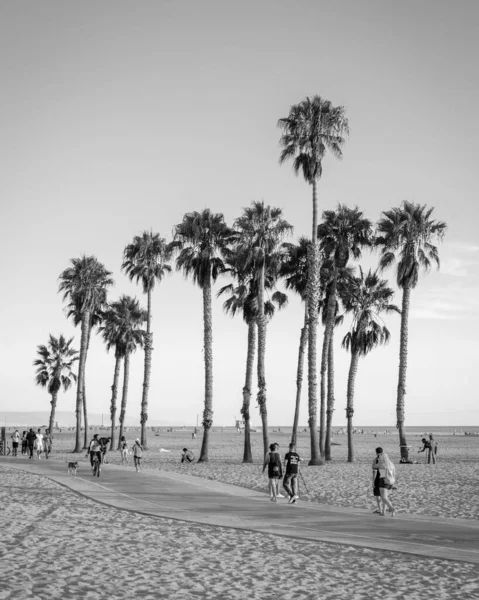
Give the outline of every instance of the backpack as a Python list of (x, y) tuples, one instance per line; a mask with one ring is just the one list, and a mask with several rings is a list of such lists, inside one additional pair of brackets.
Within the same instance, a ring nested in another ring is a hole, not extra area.
[(388, 466), (389, 467), (387, 467), (384, 479), (385, 483), (389, 485), (393, 485), (395, 482), (395, 469), (391, 462)]

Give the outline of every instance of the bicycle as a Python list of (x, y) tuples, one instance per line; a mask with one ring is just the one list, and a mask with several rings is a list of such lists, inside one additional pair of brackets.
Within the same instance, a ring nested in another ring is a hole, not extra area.
[[(0, 456), (4, 455), (4, 450), (3, 441), (0, 441)], [(6, 450), (5, 455), (10, 455), (11, 453), (11, 449), (7, 442), (6, 446)]]
[(97, 455), (96, 454), (93, 458), (93, 468), (92, 466), (93, 476), (95, 476), (100, 477), (101, 467), (100, 461)]

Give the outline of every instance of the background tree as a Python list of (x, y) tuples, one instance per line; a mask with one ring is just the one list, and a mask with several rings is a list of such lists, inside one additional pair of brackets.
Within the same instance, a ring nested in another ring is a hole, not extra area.
[(140, 419), (141, 425), (141, 443), (143, 447), (147, 448), (147, 434), (146, 425), (148, 418), (148, 401), (153, 344), (153, 333), (151, 329), (152, 312), (151, 307), (151, 297), (156, 281), (161, 282), (167, 273), (172, 272), (169, 263), (171, 259), (171, 248), (158, 233), (144, 231), (141, 236), (135, 236), (132, 243), (125, 247), (122, 268), (131, 280), (135, 279), (137, 283), (141, 280), (143, 291), (147, 296), (147, 326), (144, 345), (145, 351), (144, 372)]
[(111, 274), (94, 256), (84, 256), (71, 260), (71, 266), (63, 271), (59, 276), (60, 282), (59, 291), (64, 293), (63, 300), (68, 299), (71, 306), (78, 307), (78, 311), (81, 316), (81, 337), (77, 388), (76, 411), (76, 438), (74, 452), (81, 452), (82, 448), (81, 439), (81, 413), (84, 399), (85, 369), (88, 343), (91, 327), (92, 315), (101, 310), (107, 305), (107, 289), (114, 284)]
[(350, 277), (348, 285), (343, 288), (341, 295), (346, 312), (352, 314), (353, 320), (349, 331), (343, 339), (342, 346), (351, 353), (350, 365), (348, 378), (346, 415), (347, 419), (348, 443), (348, 462), (354, 462), (353, 427), (355, 380), (360, 356), (364, 357), (376, 347), (388, 343), (390, 338), (390, 333), (380, 317), (381, 313), (400, 312), (398, 307), (390, 303), (394, 295), (393, 290), (388, 287), (387, 281), (379, 278), (376, 272), (369, 271), (366, 276), (359, 266), (359, 277)]
[(300, 103), (291, 107), (288, 117), (279, 120), (278, 125), (283, 131), (280, 141), (282, 149), (280, 156), (280, 165), (291, 158), (293, 162), (293, 169), (296, 174), (301, 172), (306, 182), (312, 186), (312, 235), (308, 255), (308, 274), (307, 297), (308, 323), (308, 397), (309, 423), (311, 439), (311, 453), (310, 466), (323, 464), (319, 453), (317, 426), (317, 372), (316, 367), (319, 290), (319, 247), (317, 241), (318, 208), (317, 195), (317, 184), (322, 174), (322, 160), (328, 151), (338, 158), (342, 158), (342, 148), (346, 137), (349, 133), (349, 127), (343, 106), (335, 107), (327, 100), (318, 95), (307, 97)]
[[(117, 313), (118, 340), (119, 352), (124, 358), (124, 372), (122, 396), (119, 419), (119, 431), (118, 450), (120, 447), (120, 440), (124, 432), (124, 423), (127, 403), (129, 383), (129, 378), (130, 356), (138, 347), (143, 348), (146, 332), (142, 328), (143, 324), (147, 321), (147, 311), (140, 307), (138, 299), (123, 295), (117, 302), (112, 304), (113, 308)], [(112, 438), (110, 448), (114, 447)]]
[[(329, 261), (331, 274), (331, 280), (328, 286), (328, 300), (326, 304), (325, 325), (321, 361), (321, 378), (320, 391), (321, 395), (320, 418), (320, 432), (319, 443), (321, 458), (325, 456), (326, 399), (326, 380), (329, 352), (329, 347), (333, 331), (337, 306), (337, 288), (339, 278), (344, 274), (350, 258), (358, 259), (362, 256), (362, 248), (372, 245), (372, 224), (357, 207), (353, 209), (339, 204), (335, 211), (323, 211), (323, 221), (318, 227), (318, 236), (324, 260)], [(330, 404), (334, 403), (334, 399), (329, 399)]]
[(267, 318), (265, 312), (265, 293), (267, 272), (269, 277), (279, 277), (281, 263), (286, 252), (282, 244), (283, 238), (292, 231), (292, 226), (282, 218), (282, 209), (265, 206), (263, 202), (253, 202), (251, 206), (244, 209), (243, 214), (235, 222), (235, 228), (238, 233), (239, 238), (236, 250), (243, 259), (246, 269), (252, 269), (257, 286), (258, 294), (258, 311), (256, 319), (258, 328), (258, 350), (257, 371), (258, 389), (257, 400), (262, 421), (264, 456), (269, 451), (269, 443), (265, 365)]
[[(244, 442), (243, 463), (253, 463), (251, 444), (251, 427), (250, 404), (252, 389), (252, 379), (256, 346), (256, 321), (258, 314), (258, 283), (254, 276), (254, 272), (248, 262), (240, 254), (234, 253), (228, 261), (230, 274), (234, 276), (236, 285), (230, 284), (220, 289), (217, 295), (229, 294), (229, 298), (224, 302), (223, 307), (225, 311), (233, 316), (241, 312), (244, 320), (248, 327), (247, 358), (246, 362), (245, 383), (243, 390), (243, 401), (241, 411), (244, 424)], [(265, 301), (264, 310), (267, 319), (271, 319), (275, 311), (275, 303), (281, 310), (287, 303), (287, 298), (285, 294), (275, 291), (270, 299)], [(276, 283), (278, 273), (267, 268), (265, 280), (265, 288), (269, 291), (273, 290)]]
[(381, 271), (397, 262), (396, 279), (397, 285), (402, 291), (402, 297), (399, 368), (397, 394), (397, 426), (399, 435), (401, 458), (408, 460), (409, 455), (404, 428), (408, 339), (408, 322), (411, 290), (415, 288), (418, 282), (420, 269), (428, 271), (434, 262), (439, 269), (440, 264), (438, 250), (433, 242), (437, 240), (442, 241), (446, 230), (446, 223), (430, 218), (434, 208), (405, 201), (401, 206), (384, 212), (377, 225), (376, 245), (381, 251), (379, 266)]
[(175, 227), (175, 233), (172, 248), (179, 252), (176, 262), (177, 269), (182, 270), (186, 277), (191, 277), (194, 283), (202, 289), (203, 297), (205, 385), (205, 395), (203, 417), (202, 423), (204, 430), (200, 456), (198, 462), (207, 462), (209, 458), (209, 435), (213, 420), (213, 359), (212, 336), (212, 285), (220, 274), (226, 270), (224, 261), (231, 253), (230, 247), (236, 237), (234, 231), (227, 226), (222, 214), (214, 214), (209, 209), (205, 209), (200, 213), (195, 211), (184, 215), (182, 222)]
[(38, 346), (37, 351), (38, 357), (33, 363), (36, 368), (36, 384), (46, 388), (51, 397), (51, 410), (49, 422), (49, 430), (51, 434), (53, 433), (58, 395), (61, 388), (66, 392), (76, 380), (77, 376), (72, 370), (73, 365), (78, 359), (78, 351), (71, 347), (74, 338), (66, 340), (62, 334), (57, 338), (50, 334), (48, 344)]

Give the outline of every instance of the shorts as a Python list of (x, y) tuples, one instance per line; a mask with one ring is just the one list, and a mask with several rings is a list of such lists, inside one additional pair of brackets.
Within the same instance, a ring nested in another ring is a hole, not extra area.
[(142, 457), (134, 456), (134, 461), (135, 465), (139, 465)]
[(19, 442), (12, 442), (13, 449), (14, 448), (18, 448), (19, 444)]
[(379, 471), (378, 471), (374, 481), (374, 496), (376, 497), (380, 497), (380, 488), (391, 490), (393, 486), (385, 483), (385, 479), (380, 477), (379, 476)]

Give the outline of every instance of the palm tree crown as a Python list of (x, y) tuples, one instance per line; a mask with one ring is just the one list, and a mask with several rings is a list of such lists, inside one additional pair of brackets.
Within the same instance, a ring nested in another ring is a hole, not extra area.
[(296, 174), (301, 171), (305, 180), (311, 184), (322, 176), (322, 161), (328, 149), (337, 158), (342, 158), (342, 149), (346, 137), (349, 133), (349, 125), (345, 113), (344, 106), (334, 107), (330, 101), (324, 99), (318, 95), (311, 97), (307, 97), (300, 103), (291, 107), (288, 117), (279, 119), (278, 126), (283, 132), (280, 142), (282, 149), (280, 156), (280, 165), (289, 159), (293, 159), (293, 168)]
[(160, 237), (159, 233), (144, 231), (141, 236), (135, 236), (132, 243), (126, 246), (124, 253), (124, 257), (122, 268), (131, 280), (135, 279), (137, 283), (141, 280), (144, 294), (154, 289), (156, 281), (161, 281), (167, 273), (171, 273), (171, 266), (168, 264), (171, 258), (171, 250), (165, 239)]
[(447, 225), (443, 222), (429, 219), (435, 207), (428, 208), (427, 206), (404, 201), (401, 206), (384, 212), (382, 217), (377, 225), (377, 236), (374, 244), (381, 249), (379, 266), (381, 271), (397, 261), (396, 283), (400, 288), (409, 287), (414, 288), (417, 284), (420, 269), (430, 270), (433, 261), (439, 269), (440, 262), (437, 247), (431, 243), (435, 237), (442, 241)]
[(115, 347), (115, 353), (119, 356), (124, 356), (128, 352), (135, 351), (137, 346), (143, 347), (144, 335), (145, 332), (140, 328), (147, 318), (147, 311), (140, 307), (138, 299), (123, 295), (120, 299), (110, 304), (107, 310), (104, 314), (104, 325), (99, 329), (106, 344), (108, 350)]
[(36, 368), (36, 384), (46, 388), (50, 394), (57, 393), (62, 387), (66, 392), (76, 380), (76, 375), (72, 370), (74, 364), (78, 359), (78, 351), (71, 347), (74, 338), (67, 339), (61, 334), (58, 339), (51, 334), (47, 345), (39, 345), (37, 349), (38, 358), (32, 363)]

